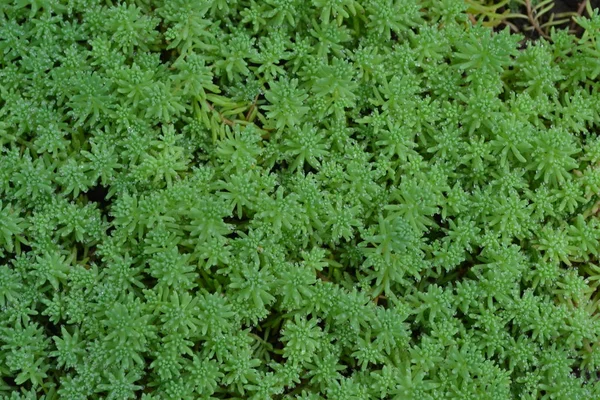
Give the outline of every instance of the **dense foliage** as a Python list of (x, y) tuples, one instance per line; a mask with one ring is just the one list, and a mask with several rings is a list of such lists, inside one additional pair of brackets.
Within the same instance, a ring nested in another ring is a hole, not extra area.
[(600, 399), (600, 224), (596, 214), (600, 208), (600, 15), (578, 18), (582, 37), (554, 29), (549, 38), (527, 43), (522, 36), (471, 24), (464, 0), (133, 0), (119, 3), (108, 0), (0, 0), (0, 399), (358, 399), (490, 399)]

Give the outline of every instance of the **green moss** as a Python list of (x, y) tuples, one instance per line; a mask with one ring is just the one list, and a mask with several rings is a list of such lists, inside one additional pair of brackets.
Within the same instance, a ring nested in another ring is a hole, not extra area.
[(113, 2), (97, 0), (25, 0), (0, 4), (0, 399), (462, 399), (600, 399), (599, 224), (600, 33), (598, 12), (577, 19), (580, 37), (556, 30), (534, 43), (523, 43), (523, 36), (471, 24), (463, 0), (311, 0), (174, 0)]

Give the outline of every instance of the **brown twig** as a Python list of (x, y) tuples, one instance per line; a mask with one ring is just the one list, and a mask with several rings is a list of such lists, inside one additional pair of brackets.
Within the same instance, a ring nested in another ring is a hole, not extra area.
[[(583, 16), (583, 12), (585, 11), (588, 1), (589, 0), (583, 0), (580, 4), (577, 10), (577, 14), (579, 17)], [(576, 29), (576, 23), (574, 19), (573, 19), (570, 25), (569, 29), (572, 31)]]
[(473, 25), (477, 25), (477, 21), (475, 17), (471, 14), (468, 14), (468, 16)]
[(206, 103), (211, 111), (216, 112), (217, 112), (223, 123), (227, 124), (228, 126), (233, 127), (235, 126), (235, 122), (228, 119), (222, 115), (219, 111), (214, 108), (210, 102), (206, 101)]
[(531, 4), (531, 0), (525, 0), (525, 2), (528, 18), (533, 27), (536, 31), (536, 32), (546, 39), (550, 39), (550, 38), (541, 28), (537, 22), (533, 14), (534, 10), (532, 8)]

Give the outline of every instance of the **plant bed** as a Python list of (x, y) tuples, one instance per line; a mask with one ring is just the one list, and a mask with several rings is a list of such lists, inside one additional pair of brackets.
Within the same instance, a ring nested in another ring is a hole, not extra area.
[(541, 33), (512, 23), (505, 10), (489, 2), (454, 0), (166, 0), (160, 1), (24, 0), (0, 4), (0, 399), (304, 399), (360, 400), (519, 399), (600, 399), (600, 265), (600, 137), (600, 17), (592, 2), (565, 25), (547, 26), (552, 10), (538, 9)]

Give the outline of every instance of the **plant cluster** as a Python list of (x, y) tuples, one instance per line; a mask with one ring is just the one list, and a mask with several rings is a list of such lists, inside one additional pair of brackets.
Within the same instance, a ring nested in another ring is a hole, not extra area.
[(553, 28), (548, 38), (520, 46), (522, 36), (471, 23), (464, 0), (129, 0), (1, 0), (0, 4), (0, 399), (296, 399), (301, 400), (600, 399), (600, 224), (597, 214), (600, 208), (600, 16), (597, 11), (576, 20), (583, 31), (581, 38)]

